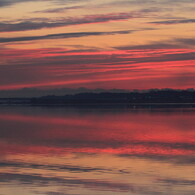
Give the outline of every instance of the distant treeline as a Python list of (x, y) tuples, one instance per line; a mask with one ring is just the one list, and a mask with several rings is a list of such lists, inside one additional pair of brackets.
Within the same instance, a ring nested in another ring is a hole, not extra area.
[(193, 90), (173, 90), (167, 89), (169, 90), (152, 90), (145, 92), (136, 91), (127, 93), (112, 93), (108, 92), (102, 93), (82, 93), (73, 95), (57, 96), (53, 95), (36, 98), (1, 98), (0, 101), (1, 104), (23, 104), (40, 105), (73, 104), (116, 104), (120, 103), (125, 104), (139, 104), (148, 103), (146, 104), (153, 103), (163, 103), (161, 104), (168, 103), (195, 103), (195, 91)]

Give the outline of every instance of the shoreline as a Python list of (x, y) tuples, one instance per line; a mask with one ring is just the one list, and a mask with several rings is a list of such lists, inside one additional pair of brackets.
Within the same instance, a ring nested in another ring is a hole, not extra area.
[(16, 103), (10, 102), (12, 103), (0, 103), (0, 107), (3, 106), (20, 106), (39, 107), (90, 107), (94, 108), (99, 107), (109, 107), (107, 108), (116, 107), (135, 108), (174, 108), (195, 108), (195, 103), (62, 103), (50, 103), (52, 104), (44, 103), (39, 104), (25, 103)]

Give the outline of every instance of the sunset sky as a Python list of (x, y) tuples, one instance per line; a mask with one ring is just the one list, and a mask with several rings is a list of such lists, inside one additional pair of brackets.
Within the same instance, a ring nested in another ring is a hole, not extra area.
[(195, 88), (195, 0), (97, 0), (0, 0), (0, 90), (15, 90), (25, 88), (75, 88), (84, 87), (92, 89), (98, 88), (109, 89), (115, 88), (122, 89), (176, 88), (178, 89)]

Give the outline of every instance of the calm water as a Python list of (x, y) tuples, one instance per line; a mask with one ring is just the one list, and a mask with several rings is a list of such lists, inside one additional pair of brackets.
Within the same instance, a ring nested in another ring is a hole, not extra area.
[(12, 107), (2, 106), (0, 109), (0, 195), (33, 195), (37, 194), (56, 195), (132, 195), (136, 194), (141, 195), (165, 195), (195, 195), (195, 110), (193, 109), (121, 109), (98, 108), (94, 109), (81, 108), (29, 107)]

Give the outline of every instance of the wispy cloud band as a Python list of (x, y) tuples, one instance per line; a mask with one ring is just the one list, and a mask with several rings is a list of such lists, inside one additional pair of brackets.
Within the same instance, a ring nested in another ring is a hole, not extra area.
[(113, 21), (123, 20), (132, 18), (136, 17), (133, 14), (129, 13), (111, 13), (107, 14), (88, 15), (81, 17), (72, 17), (57, 19), (53, 20), (49, 20), (44, 18), (40, 19), (34, 18), (26, 20), (21, 21), (9, 22), (1, 22), (0, 25), (0, 32), (7, 32), (22, 31), (35, 30), (39, 29), (48, 28), (63, 27), (73, 25), (86, 24), (101, 23)]
[(160, 24), (164, 25), (179, 24), (194, 23), (195, 23), (195, 19), (181, 19), (177, 20), (171, 20), (159, 21), (151, 22), (149, 23), (155, 24), (159, 24), (160, 26)]
[(74, 38), (90, 36), (110, 35), (123, 34), (127, 34), (132, 32), (134, 31), (128, 30), (126, 31), (121, 31), (103, 32), (81, 32), (65, 33), (53, 34), (38, 36), (28, 36), (22, 37), (4, 38), (0, 38), (0, 43), (18, 42), (27, 41), (41, 40), (46, 39), (59, 39)]

